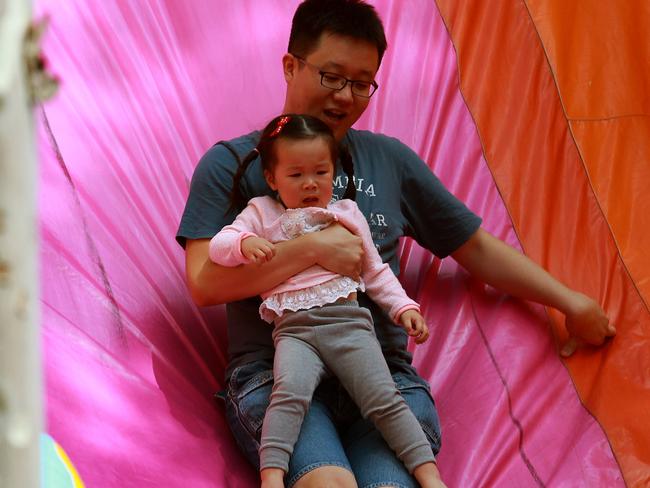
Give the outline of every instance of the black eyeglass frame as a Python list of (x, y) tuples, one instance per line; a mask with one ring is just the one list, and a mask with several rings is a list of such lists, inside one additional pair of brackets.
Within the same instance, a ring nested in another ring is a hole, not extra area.
[[(300, 56), (290, 53), (294, 58), (317, 71), (321, 78), (320, 82), (323, 87), (336, 91), (342, 91), (349, 83), (351, 86), (351, 93), (356, 96), (369, 99), (376, 92), (379, 87), (378, 83), (374, 80), (370, 81), (349, 79), (337, 73), (324, 71), (319, 67), (309, 62)], [(338, 79), (345, 82), (339, 87), (329, 86), (325, 84), (324, 79), (327, 75)], [(354, 91), (355, 83), (361, 83), (365, 85), (370, 85), (370, 90), (368, 95), (361, 94)]]

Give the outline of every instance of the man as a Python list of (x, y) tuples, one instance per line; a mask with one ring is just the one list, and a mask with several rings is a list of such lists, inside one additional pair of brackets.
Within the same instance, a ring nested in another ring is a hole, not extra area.
[[(382, 258), (398, 271), (397, 245), (399, 236), (408, 234), (439, 257), (450, 255), (477, 278), (512, 295), (557, 308), (566, 315), (571, 340), (562, 353), (571, 354), (580, 340), (597, 345), (616, 333), (595, 301), (562, 285), (533, 262), (481, 229), (481, 220), (445, 190), (428, 168), (412, 151), (394, 139), (351, 128), (365, 110), (374, 91), (374, 82), (386, 45), (383, 27), (373, 8), (357, 0), (307, 0), (299, 6), (294, 17), (288, 51), (282, 59), (287, 88), (283, 113), (306, 113), (318, 117), (330, 126), (338, 140), (350, 149), (359, 181), (363, 180), (366, 191), (357, 191), (357, 203), (368, 220)], [(232, 177), (237, 165), (236, 155), (246, 155), (255, 145), (259, 134), (252, 133), (211, 148), (198, 164), (177, 238), (186, 246), (186, 267), (188, 286), (197, 305), (228, 304), (229, 356), (226, 405), (229, 424), (242, 450), (254, 465), (258, 465), (259, 432), (272, 385), (272, 349), (271, 328), (258, 317), (258, 295), (315, 263), (343, 275), (358, 277), (362, 257), (360, 240), (338, 225), (277, 245), (277, 254), (269, 263), (228, 268), (219, 267), (208, 260), (208, 240), (235, 217), (236, 213), (226, 213)], [(290, 468), (285, 478), (288, 487), (325, 486), (418, 486), (371, 425), (363, 419), (335, 379), (328, 379), (318, 388), (292, 456)], [(420, 422), (436, 453), (440, 446), (440, 431), (436, 411), (426, 382), (417, 375), (406, 348), (407, 338), (372, 302), (360, 295), (360, 303), (372, 310), (376, 332), (398, 388)], [(248, 198), (269, 193), (258, 164), (253, 163), (245, 176)]]

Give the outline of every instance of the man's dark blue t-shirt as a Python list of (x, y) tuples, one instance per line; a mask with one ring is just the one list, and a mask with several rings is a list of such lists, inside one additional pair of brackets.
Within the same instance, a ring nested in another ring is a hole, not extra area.
[[(355, 172), (356, 202), (368, 221), (374, 242), (384, 262), (388, 263), (395, 274), (399, 274), (399, 261), (397, 253), (400, 236), (410, 236), (441, 259), (455, 251), (478, 230), (482, 220), (447, 190), (426, 165), (413, 151), (396, 139), (366, 131), (350, 129), (342, 142), (351, 152)], [(222, 227), (231, 223), (240, 209), (226, 214), (232, 185), (232, 178), (237, 168), (237, 160), (224, 144), (216, 144), (204, 155), (194, 173), (186, 206), (176, 238), (184, 247), (186, 239), (212, 238)], [(258, 316), (259, 297), (227, 304), (228, 322), (229, 364), (226, 371), (226, 378), (238, 366), (257, 359), (273, 358), (272, 327)], [(391, 371), (414, 372), (411, 363), (412, 357), (406, 348), (408, 337), (402, 328), (396, 327), (381, 309), (360, 292), (359, 299), (361, 305), (370, 308), (374, 319), (376, 332)], [(248, 168), (242, 182), (242, 191), (248, 200), (256, 196), (273, 194), (264, 180), (260, 163), (257, 159)], [(256, 146), (260, 133), (254, 132), (226, 142), (242, 159)], [(339, 167), (334, 182), (334, 199), (343, 198), (348, 179)], [(225, 284), (215, 283), (215, 286), (229, 286)]]

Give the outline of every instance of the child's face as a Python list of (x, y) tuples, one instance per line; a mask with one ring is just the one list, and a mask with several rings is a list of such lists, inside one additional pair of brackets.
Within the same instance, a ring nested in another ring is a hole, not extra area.
[(275, 144), (276, 163), (272, 172), (264, 171), (267, 182), (272, 189), (278, 192), (282, 201), (287, 208), (294, 208), (315, 207), (326, 208), (332, 197), (332, 186), (334, 166), (331, 155), (330, 147), (325, 139), (321, 138), (316, 139), (296, 140), (279, 139)]

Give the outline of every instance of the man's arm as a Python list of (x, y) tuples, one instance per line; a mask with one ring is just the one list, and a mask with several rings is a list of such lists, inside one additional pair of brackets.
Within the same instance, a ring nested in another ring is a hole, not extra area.
[(569, 342), (562, 348), (562, 356), (568, 356), (573, 353), (580, 342), (601, 346), (607, 337), (615, 336), (615, 329), (599, 305), (590, 298), (565, 286), (533, 261), (480, 228), (465, 244), (452, 254), (453, 258), (475, 277), (496, 288), (514, 296), (556, 308), (566, 316), (566, 325), (570, 338)]
[(321, 231), (276, 244), (276, 255), (269, 261), (258, 264), (254, 263), (231, 267), (217, 265), (209, 259), (209, 239), (186, 240), (186, 279), (193, 301), (200, 306), (209, 306), (238, 300), (257, 295), (273, 288), (289, 278), (313, 265), (318, 264), (331, 271), (358, 279), (360, 271), (363, 253), (361, 239), (348, 231), (343, 226), (336, 224)]

